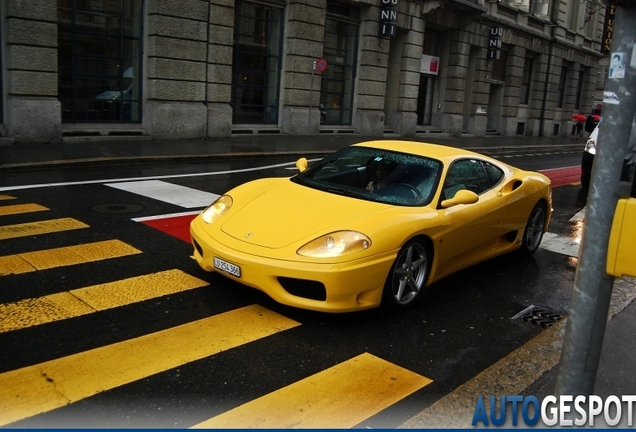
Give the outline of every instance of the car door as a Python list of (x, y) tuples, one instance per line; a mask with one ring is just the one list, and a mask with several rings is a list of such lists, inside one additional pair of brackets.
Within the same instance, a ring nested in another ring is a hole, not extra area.
[[(449, 168), (443, 184), (438, 209), (443, 226), (443, 233), (441, 237), (439, 271), (443, 274), (447, 274), (481, 260), (500, 240), (504, 233), (502, 225), (505, 209), (501, 195), (496, 187), (504, 178), (504, 173), (493, 165), (476, 158), (456, 160)], [(446, 208), (442, 208), (441, 204), (443, 200), (452, 198), (457, 191), (463, 189), (470, 190), (478, 195), (479, 201), (473, 204), (461, 204)], [(493, 172), (488, 171), (494, 168)]]

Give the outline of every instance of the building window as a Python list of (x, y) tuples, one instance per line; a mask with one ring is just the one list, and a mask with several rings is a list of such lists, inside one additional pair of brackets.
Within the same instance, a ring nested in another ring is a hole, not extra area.
[(233, 123), (277, 124), (279, 113), (279, 97), (283, 22), (284, 8), (242, 1), (237, 3), (235, 18), (234, 51), (232, 95)]
[(563, 66), (561, 69), (557, 93), (556, 108), (563, 108), (564, 99), (566, 86), (566, 80), (568, 72), (567, 66)]
[(583, 3), (579, 1), (571, 1), (569, 4), (568, 23), (568, 28), (572, 31), (577, 33), (578, 29), (580, 17), (580, 9), (579, 3)]
[(520, 104), (525, 104), (526, 106), (529, 102), (531, 81), (532, 75), (533, 60), (530, 58), (524, 58), (524, 64), (521, 83), (520, 92)]
[(321, 74), (321, 87), (320, 102), (326, 114), (324, 124), (332, 124), (347, 125), (351, 124), (356, 62), (358, 26), (359, 9), (350, 6), (334, 3), (328, 3), (325, 26), (323, 55), (328, 65), (327, 70)]
[(67, 123), (72, 122), (141, 122), (141, 46), (142, 24), (142, 0), (58, 0), (58, 89), (62, 110), (62, 121)]
[(581, 100), (582, 98), (583, 86), (585, 75), (585, 70), (583, 69), (581, 70), (580, 70), (578, 79), (577, 84), (575, 101), (574, 108), (576, 111), (580, 110)]
[(549, 0), (530, 0), (530, 4), (529, 9), (530, 13), (534, 14), (544, 19), (548, 17), (549, 9)]

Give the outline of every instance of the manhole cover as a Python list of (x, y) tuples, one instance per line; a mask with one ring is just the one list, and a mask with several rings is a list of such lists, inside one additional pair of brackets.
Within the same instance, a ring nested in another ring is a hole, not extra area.
[(520, 312), (511, 318), (513, 320), (520, 320), (546, 328), (551, 326), (563, 318), (565, 314), (560, 312), (554, 311), (547, 308), (531, 305)]
[(96, 205), (90, 208), (90, 210), (100, 213), (121, 214), (132, 213), (137, 212), (143, 210), (143, 206), (137, 204), (121, 203), (109, 203), (105, 204)]

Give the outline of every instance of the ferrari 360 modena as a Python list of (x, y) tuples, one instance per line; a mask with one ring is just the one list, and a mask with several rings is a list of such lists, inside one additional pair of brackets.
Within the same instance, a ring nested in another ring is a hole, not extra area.
[(552, 215), (551, 181), (540, 173), (521, 170), (484, 155), (448, 146), (396, 140), (381, 140), (360, 143), (340, 150), (311, 165), (303, 157), (295, 163), (300, 172), (289, 178), (262, 178), (239, 186), (225, 193), (193, 220), (190, 227), (195, 259), (204, 270), (219, 273), (238, 282), (263, 291), (277, 302), (295, 307), (328, 312), (348, 312), (383, 306), (398, 309), (407, 308), (423, 297), (429, 285), (461, 269), (508, 252), (530, 255), (537, 251)]

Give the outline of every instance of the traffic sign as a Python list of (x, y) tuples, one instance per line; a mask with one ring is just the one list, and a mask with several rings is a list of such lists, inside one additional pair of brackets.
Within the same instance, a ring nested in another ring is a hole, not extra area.
[(327, 68), (327, 61), (323, 58), (319, 58), (315, 63), (315, 68), (319, 73), (323, 73)]

